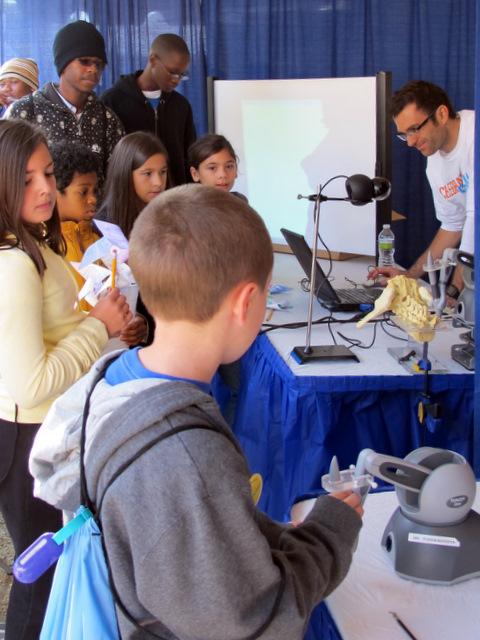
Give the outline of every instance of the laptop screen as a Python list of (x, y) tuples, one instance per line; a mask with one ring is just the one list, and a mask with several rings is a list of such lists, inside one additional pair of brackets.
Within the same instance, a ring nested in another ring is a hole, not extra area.
[[(304, 237), (298, 233), (282, 228), (281, 231), (292, 251), (306, 275), (309, 282), (311, 277), (312, 261), (313, 254)], [(319, 301), (327, 303), (334, 302), (340, 302), (339, 298), (316, 259), (315, 264), (315, 280), (316, 296)]]

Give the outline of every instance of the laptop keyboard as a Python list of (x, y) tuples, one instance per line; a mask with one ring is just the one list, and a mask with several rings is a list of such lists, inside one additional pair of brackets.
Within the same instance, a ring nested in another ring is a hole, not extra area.
[(376, 297), (370, 291), (363, 289), (336, 289), (336, 292), (342, 302), (355, 303), (372, 303)]

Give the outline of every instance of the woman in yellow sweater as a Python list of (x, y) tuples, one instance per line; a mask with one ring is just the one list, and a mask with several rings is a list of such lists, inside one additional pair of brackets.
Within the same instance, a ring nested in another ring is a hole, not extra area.
[[(79, 291), (74, 276), (64, 257), (65, 250), (56, 205), (56, 192), (52, 161), (43, 134), (23, 120), (0, 120), (0, 289), (2, 293), (0, 297), (0, 507), (17, 555), (45, 531), (54, 531), (61, 527), (60, 513), (41, 501), (33, 498), (33, 481), (28, 472), (28, 457), (33, 439), (53, 400), (83, 375), (100, 356), (109, 338), (119, 333), (132, 316), (124, 297), (115, 289), (103, 298), (88, 315), (73, 308)], [(50, 572), (31, 585), (14, 582), (8, 607), (5, 640), (33, 640), (38, 638), (48, 597), (51, 576)]]

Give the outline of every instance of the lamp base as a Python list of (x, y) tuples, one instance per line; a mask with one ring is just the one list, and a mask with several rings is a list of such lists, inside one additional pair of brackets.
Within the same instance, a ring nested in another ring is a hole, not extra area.
[(311, 347), (301, 346), (297, 346), (292, 350), (291, 355), (298, 364), (304, 364), (312, 361), (319, 360), (349, 359), (359, 361), (359, 359), (356, 354), (346, 347), (342, 345), (326, 345), (324, 346), (317, 346)]

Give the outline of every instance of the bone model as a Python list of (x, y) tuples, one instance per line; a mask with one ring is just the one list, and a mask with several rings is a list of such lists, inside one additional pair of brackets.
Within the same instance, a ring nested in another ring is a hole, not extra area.
[(428, 289), (417, 284), (416, 280), (399, 275), (389, 280), (385, 289), (381, 295), (375, 302), (374, 309), (356, 324), (359, 329), (372, 319), (379, 316), (387, 311), (391, 311), (403, 321), (404, 326), (408, 327), (407, 331), (411, 337), (420, 342), (429, 342), (433, 340), (435, 333), (433, 329), (440, 319), (436, 314), (429, 312), (428, 308), (432, 303), (432, 295)]

